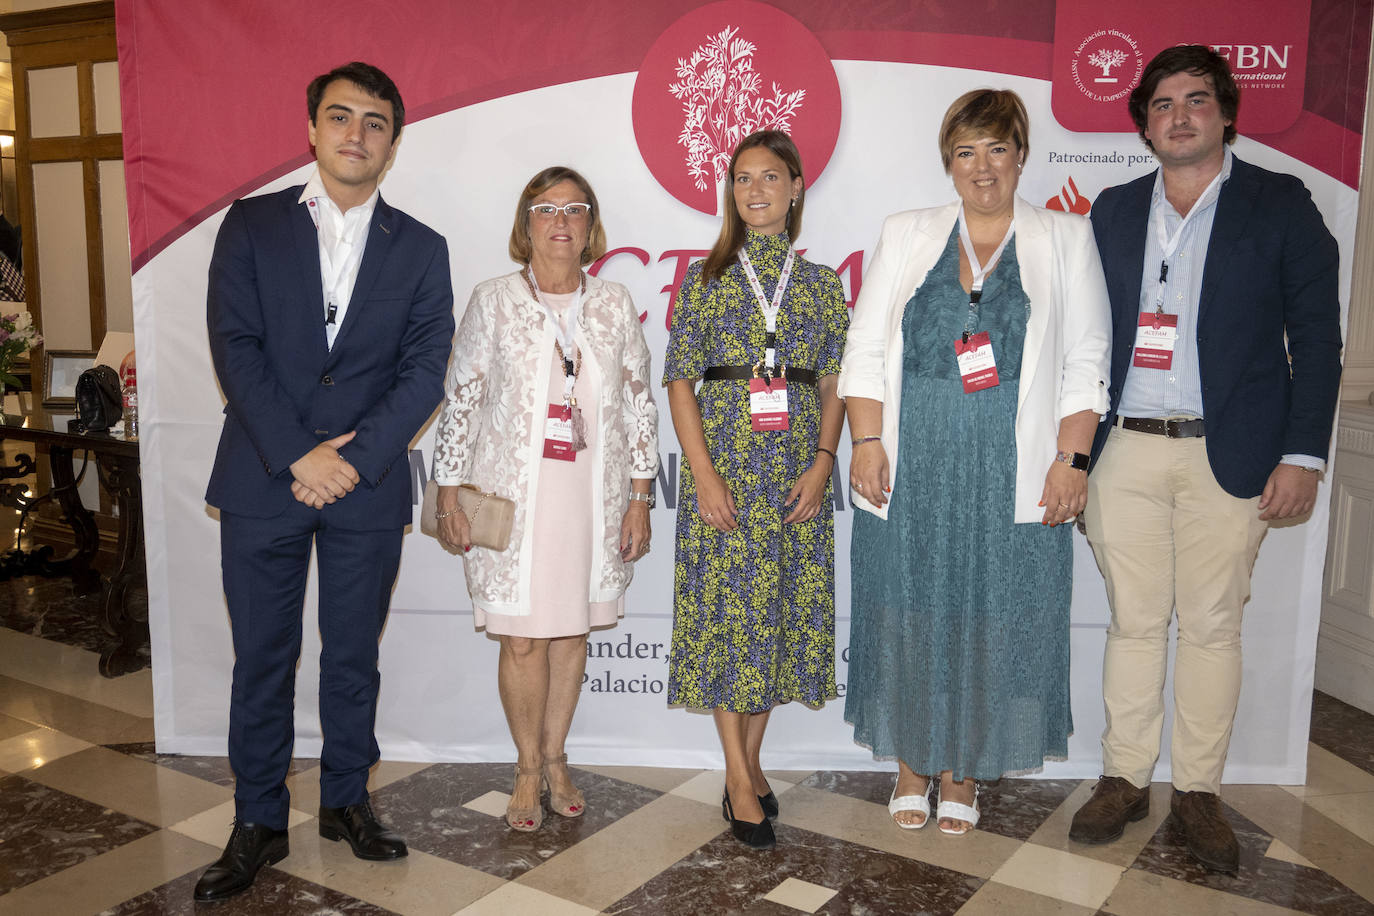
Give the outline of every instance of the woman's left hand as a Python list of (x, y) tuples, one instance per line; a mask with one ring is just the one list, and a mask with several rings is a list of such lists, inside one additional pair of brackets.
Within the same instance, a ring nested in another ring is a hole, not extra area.
[(1041, 523), (1053, 526), (1069, 521), (1083, 511), (1087, 503), (1088, 488), (1086, 471), (1075, 469), (1066, 463), (1056, 460), (1051, 463), (1039, 505), (1045, 508)]
[(631, 501), (622, 520), (620, 546), (622, 560), (628, 562), (638, 560), (649, 552), (651, 535), (650, 524), (650, 513), (648, 504), (642, 501)]
[(806, 522), (816, 517), (820, 510), (821, 502), (825, 495), (826, 485), (830, 478), (831, 465), (828, 456), (818, 453), (817, 458), (812, 464), (799, 478), (787, 495), (785, 505), (796, 504), (792, 510), (783, 521), (786, 524)]

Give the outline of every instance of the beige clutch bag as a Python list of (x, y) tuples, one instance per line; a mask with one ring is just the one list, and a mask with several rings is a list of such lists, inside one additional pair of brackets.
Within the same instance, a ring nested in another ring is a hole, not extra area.
[[(499, 551), (505, 551), (510, 544), (515, 506), (514, 500), (485, 492), (472, 484), (463, 484), (458, 487), (458, 500), (459, 508), (469, 521), (473, 545)], [(431, 479), (426, 486), (421, 515), (421, 532), (429, 536), (438, 537), (437, 500), (439, 485)]]

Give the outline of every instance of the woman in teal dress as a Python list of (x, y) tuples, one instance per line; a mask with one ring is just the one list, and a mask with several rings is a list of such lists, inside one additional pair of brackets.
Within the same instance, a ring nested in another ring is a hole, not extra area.
[(1071, 724), (1068, 671), (1073, 519), (1087, 504), (1086, 454), (1106, 405), (1111, 321), (1105, 285), (1089, 223), (1078, 216), (1031, 207), (1015, 195), (1029, 145), (1029, 126), (1022, 101), (1011, 91), (977, 90), (953, 102), (940, 129), (940, 150), (960, 201), (889, 217), (857, 303), (839, 381), (854, 435), (850, 479), (856, 510), (851, 548), (852, 595), (849, 682), (845, 711), (859, 741), (899, 765), (889, 812), (900, 827), (919, 828), (930, 818), (929, 790), (939, 777), (938, 825), (944, 833), (965, 834), (979, 821), (975, 781), (1039, 768), (1047, 757), (1066, 757)]
[(848, 318), (842, 287), (834, 271), (796, 257), (791, 245), (800, 230), (804, 190), (799, 153), (781, 131), (762, 131), (743, 140), (731, 160), (721, 236), (706, 260), (692, 265), (679, 291), (672, 319), (663, 377), (684, 458), (676, 528), (674, 627), (669, 663), (668, 703), (713, 710), (725, 757), (727, 785), (721, 808), (737, 839), (758, 849), (772, 846), (777, 803), (760, 766), (760, 750), (769, 714), (776, 704), (796, 700), (815, 706), (835, 696), (832, 471), (844, 413), (835, 388)]

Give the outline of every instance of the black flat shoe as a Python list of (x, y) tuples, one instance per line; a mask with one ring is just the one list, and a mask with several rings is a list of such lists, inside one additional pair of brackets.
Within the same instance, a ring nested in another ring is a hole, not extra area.
[(346, 839), (356, 857), (367, 860), (392, 860), (407, 856), (408, 851), (404, 840), (380, 823), (371, 809), (369, 802), (365, 801), (359, 804), (336, 808), (321, 806), (319, 810), (319, 836), (334, 841)]
[(206, 870), (195, 886), (194, 899), (201, 902), (222, 900), (240, 893), (251, 887), (260, 869), (284, 859), (289, 852), (287, 831), (269, 828), (262, 824), (236, 822), (222, 856)]
[(740, 842), (754, 849), (772, 849), (776, 843), (776, 835), (771, 821), (766, 817), (758, 824), (735, 819), (733, 815), (733, 810), (727, 792), (722, 796), (722, 815), (730, 824), (732, 835)]
[(766, 817), (770, 819), (775, 819), (779, 816), (780, 810), (778, 800), (774, 792), (770, 790), (767, 794), (758, 796), (758, 799)]

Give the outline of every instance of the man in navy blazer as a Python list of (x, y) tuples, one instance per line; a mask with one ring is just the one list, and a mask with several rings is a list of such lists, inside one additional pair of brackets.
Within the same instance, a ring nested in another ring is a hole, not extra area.
[(1225, 59), (1203, 45), (1172, 47), (1153, 58), (1128, 102), (1132, 118), (1161, 165), (1157, 172), (1101, 193), (1091, 215), (1114, 315), (1111, 409), (1094, 442), (1086, 531), (1105, 579), (1112, 612), (1104, 661), (1103, 777), (1071, 825), (1070, 838), (1091, 844), (1111, 841), (1148, 812), (1148, 789), (1161, 742), (1168, 628), (1177, 613), (1171, 807), (1194, 857), (1210, 869), (1236, 873), (1239, 847), (1218, 801), (1220, 784), (1240, 689), (1242, 612), (1258, 547), (1270, 521), (1300, 517), (1312, 508), (1328, 451), (1341, 374), (1337, 246), (1301, 181), (1248, 164), (1231, 155), (1239, 97)]
[(307, 89), (308, 133), (318, 165), (306, 186), (234, 202), (220, 229), (209, 271), (208, 328), (215, 369), (228, 404), (206, 501), (220, 510), (222, 569), (235, 653), (230, 713), (229, 755), (236, 779), (236, 821), (224, 853), (195, 886), (196, 900), (218, 900), (248, 889), (260, 868), (286, 857), (289, 795), (284, 784), (292, 753), (294, 688), (302, 635), (302, 608), (312, 544), (317, 558), (321, 642), (319, 702), (324, 744), (320, 764), (319, 835), (347, 841), (360, 859), (394, 859), (407, 855), (406, 843), (379, 823), (368, 804), (367, 775), (380, 756), (373, 729), (379, 684), (378, 645), (398, 567), (403, 529), (413, 516), (407, 452), (411, 440), (438, 404), (454, 326), (447, 247), (440, 235), (381, 200), (377, 188), (404, 123), (404, 106), (395, 84), (375, 66), (354, 62), (315, 79)]

